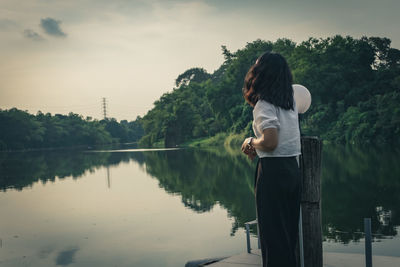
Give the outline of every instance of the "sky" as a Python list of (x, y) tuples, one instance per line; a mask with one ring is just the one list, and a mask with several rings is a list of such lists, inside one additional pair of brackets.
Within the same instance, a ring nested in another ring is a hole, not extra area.
[(338, 34), (355, 37), (368, 36), (386, 37), (392, 39), (392, 47), (400, 49), (400, 0), (330, 0), (250, 0), (246, 1), (226, 0), (129, 0), (68, 0), (0, 0), (0, 109), (18, 108), (34, 114), (38, 111), (65, 114), (72, 112), (99, 119), (103, 116), (102, 99), (106, 98), (107, 116), (122, 120), (133, 120), (138, 116), (142, 116), (153, 107), (153, 103), (163, 94), (173, 90), (175, 79), (186, 70), (193, 67), (202, 67), (211, 73), (224, 63), (220, 45), (226, 45), (230, 51), (234, 51), (257, 39), (274, 41), (279, 38), (288, 38), (299, 43), (311, 37), (324, 38)]

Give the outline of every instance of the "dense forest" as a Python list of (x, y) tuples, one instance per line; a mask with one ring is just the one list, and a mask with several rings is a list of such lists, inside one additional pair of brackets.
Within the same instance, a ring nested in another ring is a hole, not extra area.
[(225, 60), (219, 68), (211, 74), (200, 68), (191, 68), (177, 77), (175, 89), (162, 95), (153, 108), (141, 120), (145, 133), (140, 142), (142, 146), (164, 145), (168, 147), (184, 144), (196, 140), (206, 140), (217, 136), (218, 141), (228, 140), (239, 141), (246, 135), (251, 135), (251, 122), (252, 118), (251, 107), (244, 102), (241, 91), (244, 77), (248, 69), (263, 52), (272, 51), (280, 53), (287, 59), (292, 71), (294, 82), (306, 86), (311, 92), (313, 101), (310, 109), (301, 119), (303, 134), (321, 136), (325, 141), (344, 143), (381, 143), (400, 144), (400, 50), (391, 47), (391, 39), (374, 37), (363, 37), (359, 39), (337, 35), (326, 39), (311, 38), (298, 44), (288, 39), (280, 39), (274, 42), (258, 40), (247, 44), (244, 48), (234, 52), (229, 51), (226, 46), (222, 46), (222, 52)]
[(49, 113), (44, 114), (39, 111), (35, 116), (27, 112), (14, 108), (9, 110), (0, 110), (0, 123), (1, 127), (0, 136), (0, 150), (16, 150), (38, 148), (49, 148), (79, 146), (89, 146), (112, 143), (135, 142), (143, 135), (143, 130), (139, 122), (140, 118), (134, 121), (129, 122), (125, 120), (118, 122), (114, 119), (94, 120), (90, 117), (84, 118), (80, 115), (72, 113), (68, 115), (55, 114), (54, 116)]

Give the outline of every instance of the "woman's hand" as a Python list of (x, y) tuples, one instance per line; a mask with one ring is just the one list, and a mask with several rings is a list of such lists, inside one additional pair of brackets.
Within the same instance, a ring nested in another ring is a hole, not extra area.
[(257, 155), (255, 149), (250, 143), (250, 142), (252, 139), (252, 137), (248, 137), (250, 138), (246, 138), (243, 143), (241, 149), (243, 153), (247, 155), (250, 160), (253, 160), (256, 156)]
[(253, 147), (252, 150), (248, 155), (247, 153), (247, 157), (251, 160), (253, 160), (257, 155), (256, 151)]
[(253, 138), (251, 137), (247, 138), (246, 138), (243, 143), (241, 147), (242, 152), (246, 154), (247, 155), (249, 153), (252, 146), (250, 144), (250, 140)]

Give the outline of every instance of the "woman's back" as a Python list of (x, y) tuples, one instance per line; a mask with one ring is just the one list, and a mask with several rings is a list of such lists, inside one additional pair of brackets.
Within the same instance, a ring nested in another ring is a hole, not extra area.
[(294, 110), (290, 109), (285, 109), (276, 106), (264, 100), (259, 99), (253, 109), (253, 130), (257, 138), (260, 138), (264, 129), (271, 128), (277, 128), (278, 132), (278, 144), (275, 150), (269, 152), (256, 149), (257, 154), (260, 158), (265, 157), (283, 157), (296, 156), (301, 154), (300, 141), (300, 134), (298, 122), (298, 111), (294, 102)]

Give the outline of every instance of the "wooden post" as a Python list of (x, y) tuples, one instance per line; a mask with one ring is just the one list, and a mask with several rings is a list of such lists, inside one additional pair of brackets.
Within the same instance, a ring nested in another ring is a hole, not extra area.
[(302, 171), (302, 182), (303, 188), (301, 201), (302, 211), (304, 258), (304, 265), (307, 267), (323, 267), (322, 250), (322, 237), (321, 214), (321, 185), (320, 181), (321, 171), (322, 141), (317, 137), (311, 137), (305, 136), (301, 138), (302, 154), (300, 162), (300, 166)]
[(365, 255), (366, 267), (372, 267), (372, 243), (371, 222), (371, 218), (364, 218), (364, 223), (365, 241)]

